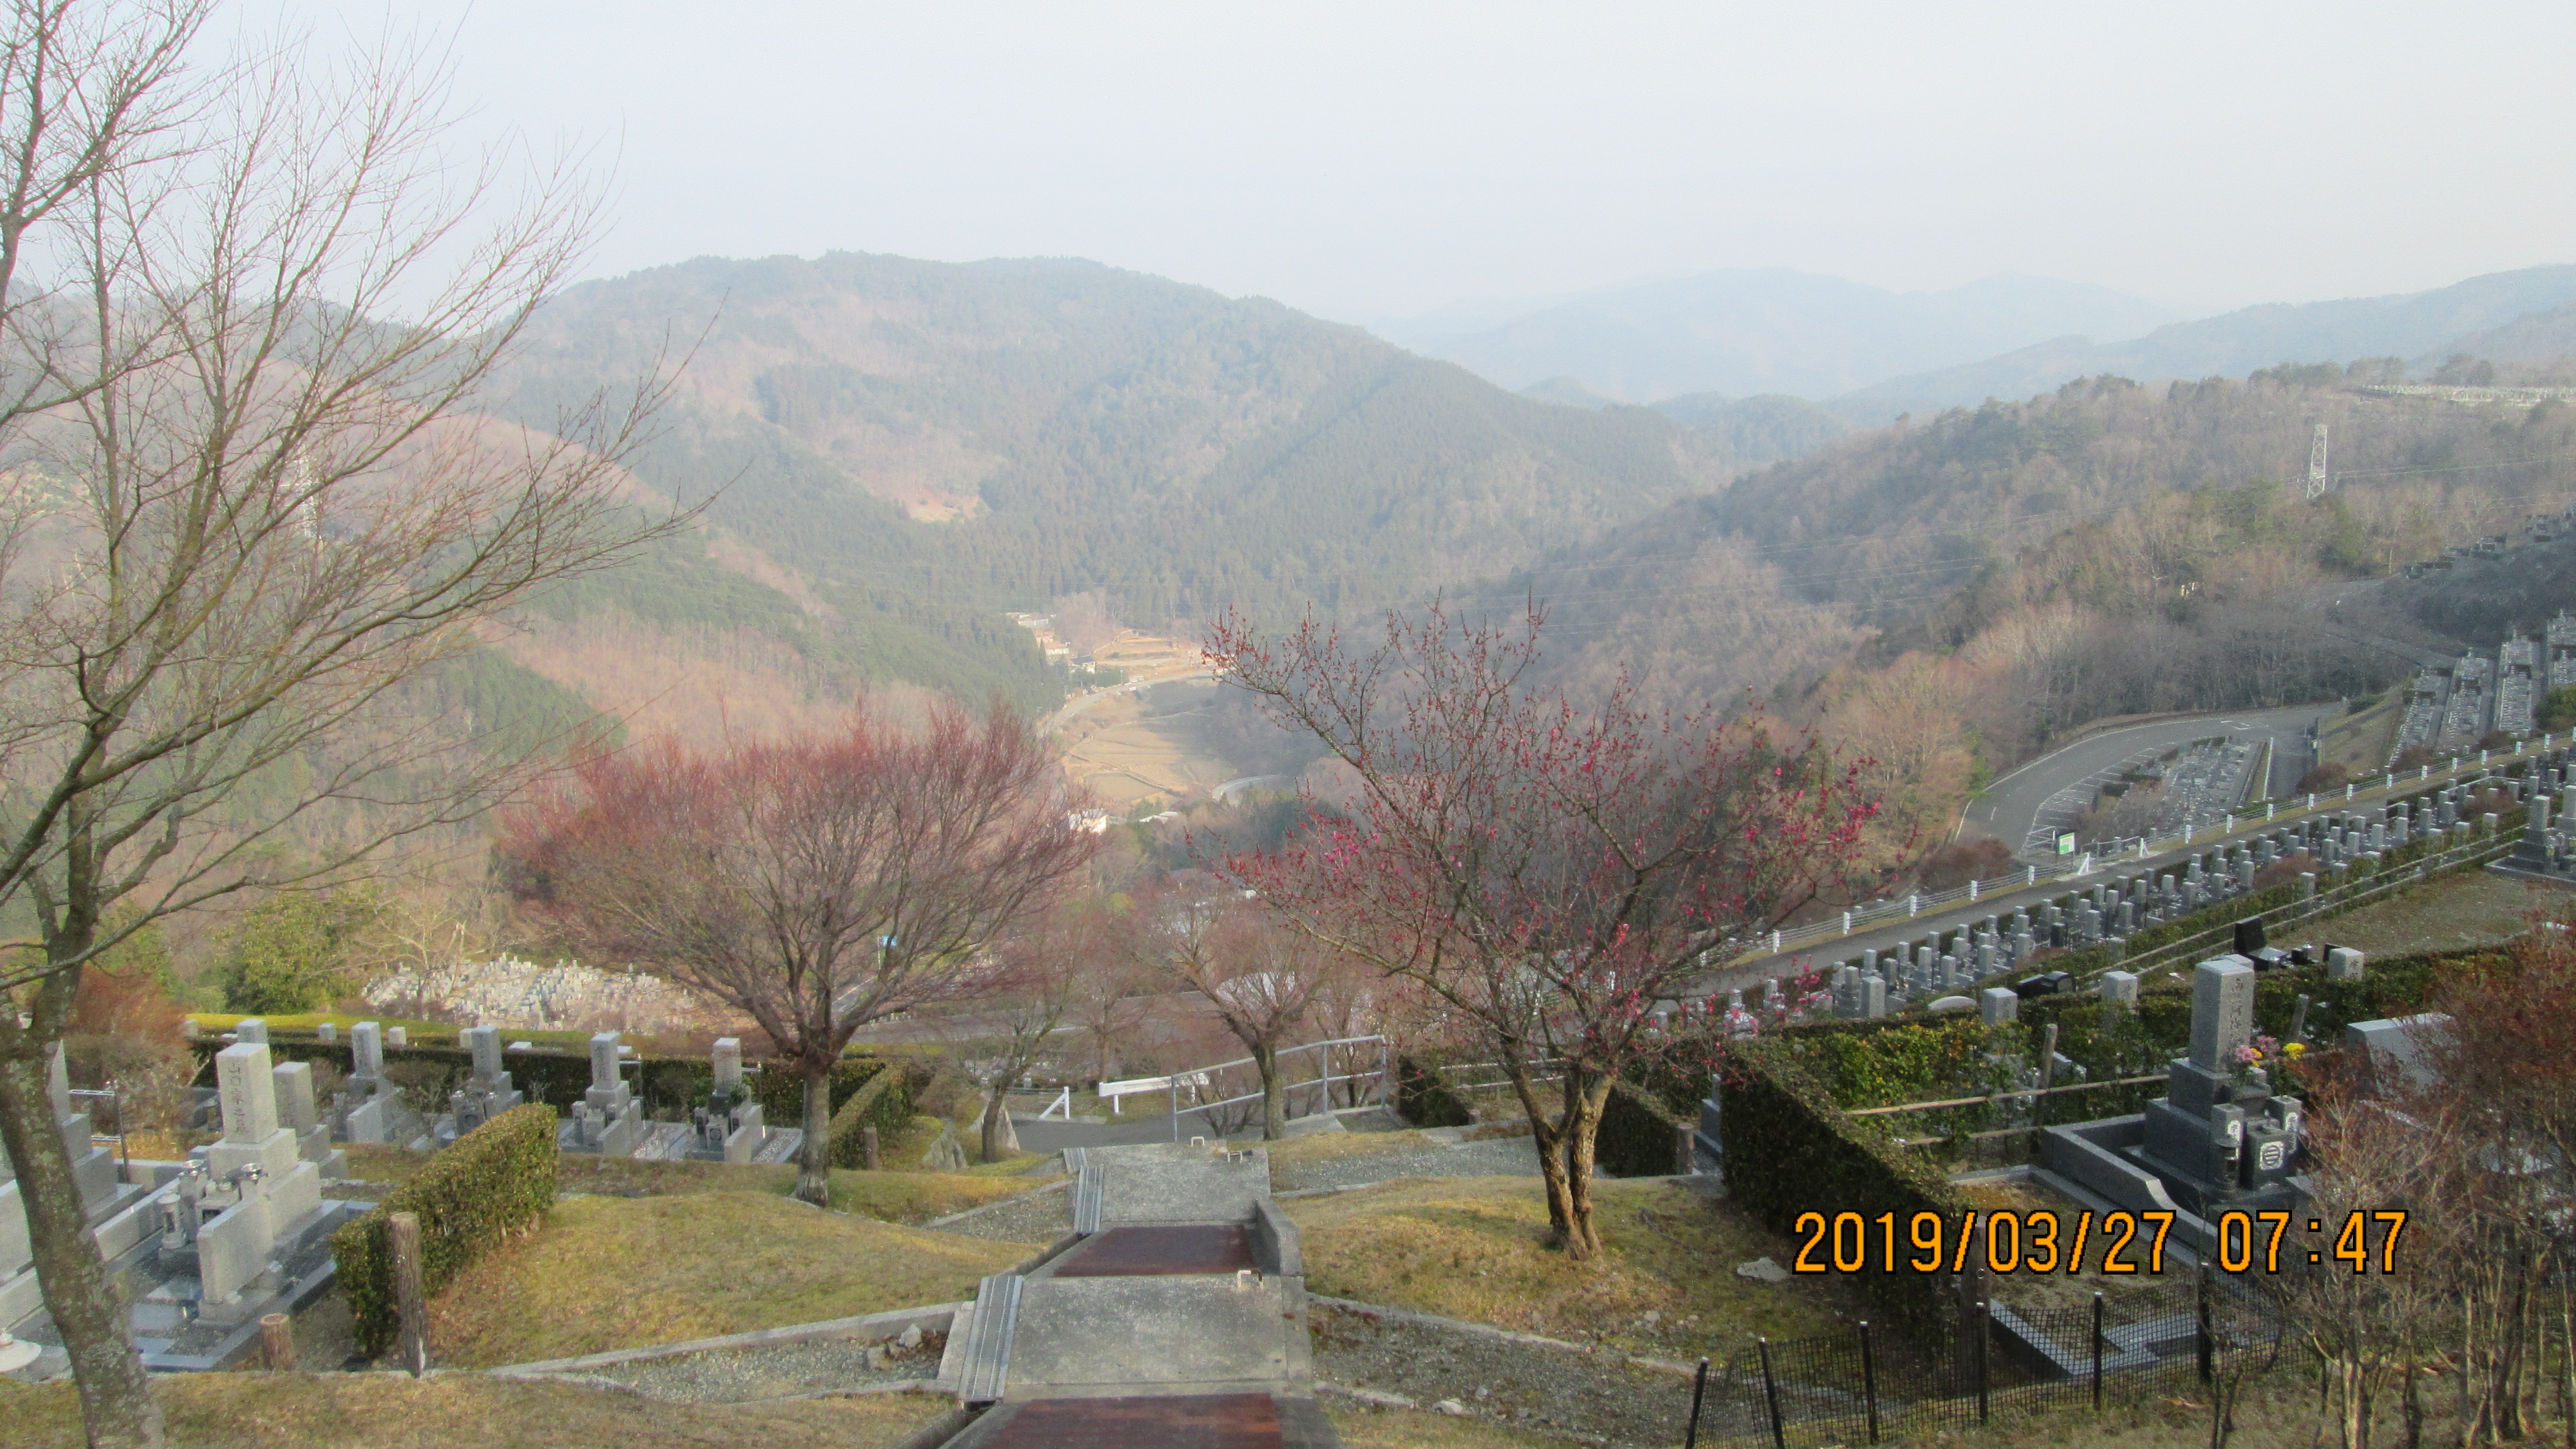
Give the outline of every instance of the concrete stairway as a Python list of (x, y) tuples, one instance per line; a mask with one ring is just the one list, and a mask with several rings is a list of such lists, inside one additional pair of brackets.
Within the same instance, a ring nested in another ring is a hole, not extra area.
[(1197, 1142), (1094, 1148), (1067, 1156), (1078, 1180), (1067, 1202), (1074, 1230), (1025, 1272), (988, 1277), (950, 1339), (962, 1406), (978, 1416), (945, 1442), (949, 1449), (1114, 1449), (1338, 1449), (1339, 1442), (1313, 1396), (1302, 1264), (1295, 1227), (1269, 1202), (1267, 1154)]

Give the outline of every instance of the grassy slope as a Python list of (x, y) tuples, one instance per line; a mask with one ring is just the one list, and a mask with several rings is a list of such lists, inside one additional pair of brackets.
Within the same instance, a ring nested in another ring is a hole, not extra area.
[[(1796, 1246), (1723, 1203), (1710, 1203), (1669, 1182), (1601, 1180), (1594, 1190), (1606, 1261), (1579, 1265), (1544, 1245), (1548, 1219), (1536, 1178), (1406, 1179), (1359, 1191), (1292, 1200), (1284, 1205), (1302, 1233), (1310, 1291), (1557, 1336), (1597, 1335), (1650, 1352), (1708, 1351), (1700, 1343), (1733, 1345), (1751, 1332), (1784, 1338), (1830, 1331), (1860, 1311), (1838, 1288), (1801, 1280), (1773, 1286), (1737, 1276), (1734, 1266), (1762, 1255), (1789, 1262)], [(1662, 1320), (1650, 1333), (1637, 1322), (1649, 1310)]]
[[(739, 1406), (669, 1404), (585, 1387), (446, 1375), (418, 1381), (397, 1374), (313, 1375), (222, 1373), (155, 1377), (173, 1444), (186, 1449), (280, 1449), (679, 1449), (690, 1446), (757, 1444), (764, 1449), (887, 1449), (950, 1408), (947, 1400), (912, 1393)], [(31, 1388), (0, 1379), (0, 1418), (8, 1422), (11, 1449), (74, 1449), (83, 1443), (76, 1395), (69, 1381)]]
[(978, 1279), (1026, 1259), (1034, 1247), (936, 1234), (826, 1213), (759, 1192), (710, 1192), (680, 1196), (576, 1199), (558, 1203), (537, 1232), (476, 1262), (434, 1300), (431, 1311), (433, 1353), (442, 1364), (485, 1367), (701, 1338), (972, 1297)]

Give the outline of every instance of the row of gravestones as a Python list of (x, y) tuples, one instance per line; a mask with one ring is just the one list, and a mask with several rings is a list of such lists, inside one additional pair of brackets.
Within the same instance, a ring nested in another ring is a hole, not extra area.
[[(772, 1142), (759, 1104), (745, 1088), (740, 1039), (720, 1038), (710, 1051), (714, 1089), (683, 1130), (660, 1130), (646, 1119), (643, 1104), (621, 1071), (632, 1051), (614, 1031), (595, 1033), (589, 1043), (592, 1083), (558, 1130), (564, 1150), (610, 1156), (675, 1156), (749, 1163)], [(487, 1024), (460, 1030), (459, 1041), (470, 1057), (467, 1081), (448, 1094), (447, 1112), (427, 1122), (409, 1108), (385, 1073), (384, 1049), (407, 1045), (405, 1029), (362, 1020), (350, 1029), (351, 1072), (321, 1124), (325, 1142), (406, 1144), (416, 1150), (437, 1150), (527, 1100), (506, 1068), (501, 1028)], [(265, 1022), (249, 1017), (227, 1035), (236, 1043), (268, 1041)], [(298, 1073), (303, 1101), (311, 1102), (309, 1067), (299, 1063), (275, 1068), (279, 1074)], [(323, 1023), (316, 1034), (325, 1043), (338, 1040), (337, 1024)]]
[[(1829, 975), (1836, 1017), (1871, 1018), (1965, 989), (1975, 982), (2026, 963), (2043, 948), (2068, 949), (2116, 941), (2252, 890), (2258, 873), (2279, 859), (2305, 853), (2332, 877), (2431, 833), (2462, 835), (2480, 823), (2493, 829), (2493, 815), (2474, 823), (2462, 817), (2463, 804), (2474, 795), (2499, 788), (2530, 800), (2531, 826), (2560, 854), (2566, 843), (2545, 833), (2549, 793), (2570, 789), (2565, 750), (2512, 777), (2483, 777), (2391, 803), (2372, 818), (2360, 813), (2339, 813), (2287, 825), (2186, 857), (2178, 869), (2116, 877), (2005, 916), (1999, 913), (1883, 951), (1867, 950), (1855, 961), (1836, 962)], [(1774, 981), (1765, 983), (1765, 1006), (1776, 1014), (1789, 1010)], [(2302, 893), (2314, 893), (2316, 873), (2302, 873)]]

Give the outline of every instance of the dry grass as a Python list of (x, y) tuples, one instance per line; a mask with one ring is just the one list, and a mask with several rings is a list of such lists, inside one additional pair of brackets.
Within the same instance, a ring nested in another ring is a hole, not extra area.
[(1343, 1133), (1322, 1132), (1264, 1144), (1273, 1167), (1328, 1162), (1390, 1153), (1434, 1150), (1438, 1145), (1424, 1138), (1417, 1129), (1393, 1132)]
[(2567, 892), (2481, 870), (2457, 872), (2392, 900), (2331, 918), (2302, 931), (2302, 936), (2349, 946), (2371, 955), (2492, 945), (2527, 931), (2531, 912), (2548, 906), (2565, 907)]
[[(962, 1174), (890, 1171), (833, 1171), (830, 1201), (834, 1210), (898, 1224), (917, 1224), (1033, 1190), (1056, 1179), (1015, 1175), (1040, 1159), (1027, 1155)], [(710, 1162), (615, 1159), (569, 1154), (560, 1159), (557, 1188), (563, 1193), (635, 1198), (727, 1192), (785, 1195), (792, 1192), (798, 1171), (791, 1165), (745, 1165)], [(367, 1145), (349, 1148), (351, 1175), (369, 1182), (398, 1186), (429, 1159), (401, 1148)]]
[(1567, 1440), (1518, 1431), (1469, 1418), (1453, 1417), (1429, 1411), (1382, 1408), (1341, 1400), (1327, 1400), (1327, 1415), (1347, 1449), (1561, 1449)]
[[(1866, 1314), (1848, 1288), (1834, 1280), (1798, 1279), (1774, 1285), (1737, 1276), (1735, 1265), (1764, 1255), (1787, 1264), (1796, 1247), (1727, 1203), (1706, 1201), (1672, 1182), (1596, 1182), (1596, 1219), (1606, 1247), (1601, 1260), (1577, 1264), (1546, 1245), (1547, 1221), (1541, 1184), (1534, 1178), (1405, 1179), (1353, 1192), (1293, 1200), (1283, 1205), (1300, 1229), (1312, 1292), (1562, 1337), (1597, 1337), (1652, 1353), (1702, 1352), (1701, 1344), (1733, 1345), (1752, 1332), (1784, 1338), (1827, 1332)], [(1660, 1315), (1652, 1329), (1639, 1322), (1649, 1310)]]
[(2355, 778), (2385, 769), (2403, 719), (2405, 688), (2390, 688), (2378, 703), (2359, 714), (2336, 714), (2326, 719), (2320, 730), (2318, 759), (2322, 762), (2343, 764)]
[[(585, 1387), (445, 1375), (417, 1381), (398, 1374), (287, 1375), (228, 1373), (157, 1376), (154, 1381), (176, 1449), (277, 1449), (701, 1449), (705, 1446), (755, 1444), (765, 1449), (886, 1449), (948, 1410), (948, 1401), (925, 1395), (891, 1394), (758, 1405), (680, 1405)], [(12, 1449), (76, 1449), (84, 1443), (75, 1391), (69, 1381), (30, 1388), (0, 1379), (0, 1418), (6, 1418)]]
[(431, 1306), (432, 1349), (441, 1364), (484, 1367), (665, 1343), (970, 1298), (980, 1278), (1025, 1260), (1036, 1247), (926, 1232), (824, 1213), (776, 1196), (749, 1192), (707, 1192), (680, 1196), (576, 1199), (559, 1203), (536, 1232), (473, 1263)]

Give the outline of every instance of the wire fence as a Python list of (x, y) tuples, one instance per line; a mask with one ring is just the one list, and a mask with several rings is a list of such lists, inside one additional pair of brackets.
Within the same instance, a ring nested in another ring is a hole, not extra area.
[(2555, 735), (2545, 734), (2538, 739), (2517, 741), (2515, 749), (2456, 755), (2447, 764), (2386, 771), (2336, 790), (2255, 802), (2213, 820), (2195, 822), (2179, 833), (2160, 837), (2135, 837), (2099, 842), (2082, 853), (2048, 865), (2028, 865), (1989, 880), (1973, 881), (1951, 890), (1918, 893), (1857, 906), (1807, 926), (1777, 930), (1764, 937), (1735, 943), (1733, 952), (1712, 952), (1708, 964), (1717, 965), (1719, 955), (1729, 955), (1733, 964), (1805, 949), (1894, 922), (2093, 874), (2122, 861), (2144, 860), (2168, 851), (2224, 840), (2242, 831), (2254, 831), (2320, 809), (2331, 809), (2392, 793), (2418, 789), (2555, 749)]
[(1975, 1304), (1935, 1336), (1902, 1335), (1864, 1323), (1851, 1332), (1777, 1341), (1757, 1339), (1721, 1362), (1704, 1360), (1695, 1384), (1686, 1440), (1689, 1446), (1871, 1444), (1939, 1428), (1985, 1424), (2000, 1407), (2099, 1409), (2110, 1392), (2171, 1391), (2211, 1380), (2280, 1353), (2284, 1321), (2266, 1306), (2192, 1277), (2077, 1301), (2013, 1308), (2000, 1301)]

